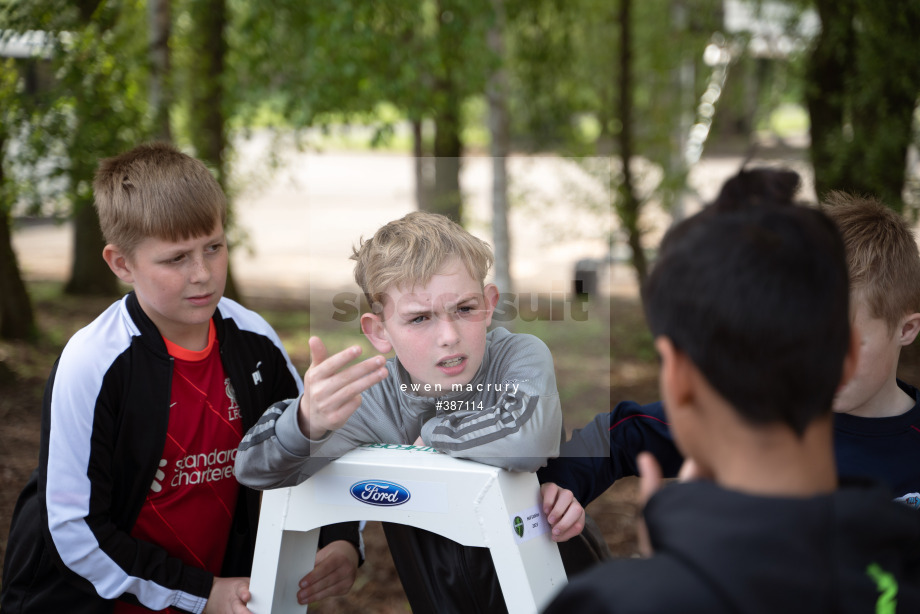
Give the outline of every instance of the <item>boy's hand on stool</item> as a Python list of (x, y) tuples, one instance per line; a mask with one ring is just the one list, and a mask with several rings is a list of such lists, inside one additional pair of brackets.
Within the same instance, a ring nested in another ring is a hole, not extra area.
[(358, 553), (353, 544), (343, 540), (337, 540), (332, 542), (317, 552), (313, 570), (300, 581), (300, 589), (297, 594), (298, 603), (304, 605), (315, 602), (328, 597), (344, 595), (349, 591), (356, 578), (359, 559)]
[(246, 605), (252, 597), (249, 591), (249, 578), (242, 577), (230, 578), (223, 578), (215, 577), (212, 584), (212, 588), (202, 614), (252, 614)]
[(349, 362), (360, 355), (362, 350), (359, 346), (352, 346), (330, 357), (322, 341), (317, 337), (308, 339), (313, 363), (304, 376), (304, 393), (301, 399), (298, 423), (303, 434), (313, 440), (321, 439), (327, 432), (341, 427), (361, 404), (361, 392), (386, 378), (387, 374), (384, 356), (375, 356), (346, 368)]
[(585, 513), (584, 509), (570, 490), (561, 488), (554, 483), (547, 482), (541, 485), (541, 491), (543, 510), (552, 529), (552, 540), (558, 542), (564, 542), (581, 533), (585, 525)]

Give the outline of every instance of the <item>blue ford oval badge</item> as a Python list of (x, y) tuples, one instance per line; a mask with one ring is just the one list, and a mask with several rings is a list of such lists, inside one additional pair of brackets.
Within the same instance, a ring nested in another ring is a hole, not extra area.
[(410, 492), (404, 487), (396, 483), (382, 480), (366, 480), (355, 483), (351, 486), (350, 491), (351, 495), (357, 500), (370, 505), (379, 506), (396, 506), (406, 503), (411, 497)]

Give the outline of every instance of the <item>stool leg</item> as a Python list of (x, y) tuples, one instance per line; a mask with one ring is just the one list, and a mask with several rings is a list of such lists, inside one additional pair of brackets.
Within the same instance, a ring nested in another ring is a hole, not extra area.
[(252, 598), (248, 607), (255, 614), (303, 614), (308, 608), (297, 603), (297, 593), (299, 589), (299, 581), (313, 568), (314, 564), (320, 529), (305, 532), (299, 531), (280, 531), (264, 539), (260, 534), (254, 560), (250, 587)]
[(256, 614), (271, 614), (279, 565), (279, 559), (283, 537), (283, 525), (290, 493), (288, 488), (263, 492), (262, 497), (259, 522), (250, 581), (250, 590), (252, 597), (248, 605), (249, 609)]
[(509, 614), (524, 614), (542, 611), (567, 581), (566, 576), (557, 545), (546, 537), (542, 536), (523, 544), (517, 545), (513, 539), (503, 539), (490, 550), (508, 610)]
[(300, 579), (310, 571), (314, 564), (320, 529), (308, 531), (288, 531), (284, 529), (289, 511), (291, 489), (285, 488), (263, 492), (259, 523), (250, 582), (251, 600), (247, 607), (255, 614), (302, 614), (307, 608), (298, 604), (296, 598)]
[(299, 590), (299, 581), (314, 567), (315, 557), (319, 538), (320, 528), (305, 532), (299, 531), (284, 531), (278, 565), (272, 614), (301, 614), (307, 611), (306, 607), (297, 603), (297, 594)]

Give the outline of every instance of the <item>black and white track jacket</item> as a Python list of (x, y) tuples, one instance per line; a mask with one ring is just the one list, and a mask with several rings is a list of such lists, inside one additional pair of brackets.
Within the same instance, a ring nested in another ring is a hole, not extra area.
[[(51, 372), (44, 395), (39, 463), (19, 499), (14, 512), (4, 565), (0, 609), (5, 614), (110, 612), (118, 597), (157, 610), (171, 606), (187, 612), (202, 612), (214, 579), (210, 573), (182, 563), (154, 544), (133, 539), (130, 534), (157, 470), (167, 432), (173, 364), (160, 334), (131, 292), (70, 339)], [(213, 317), (223, 366), (235, 390), (245, 432), (272, 403), (300, 394), (302, 382), (276, 334), (260, 316), (227, 299), (222, 299)], [(258, 512), (258, 493), (241, 487), (223, 571), (223, 576), (250, 576)], [(356, 523), (324, 528), (323, 543), (344, 538), (359, 544)]]

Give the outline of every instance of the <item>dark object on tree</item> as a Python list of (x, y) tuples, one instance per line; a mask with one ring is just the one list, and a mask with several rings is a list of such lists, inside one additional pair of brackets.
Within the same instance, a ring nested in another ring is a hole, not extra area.
[(590, 259), (583, 259), (576, 262), (574, 272), (574, 283), (573, 287), (575, 295), (580, 298), (584, 298), (592, 295), (596, 295), (598, 291), (598, 271), (599, 265), (598, 261)]

